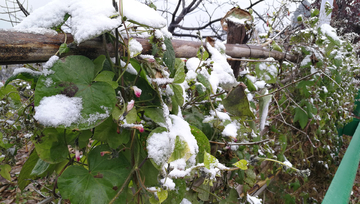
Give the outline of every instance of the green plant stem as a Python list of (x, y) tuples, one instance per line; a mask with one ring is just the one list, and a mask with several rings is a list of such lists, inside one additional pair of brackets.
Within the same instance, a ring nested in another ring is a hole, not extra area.
[(116, 199), (117, 199), (128, 184), (132, 176), (136, 169), (135, 165), (131, 171), (123, 184), (117, 193), (114, 197), (109, 203), (110, 204), (114, 203)]

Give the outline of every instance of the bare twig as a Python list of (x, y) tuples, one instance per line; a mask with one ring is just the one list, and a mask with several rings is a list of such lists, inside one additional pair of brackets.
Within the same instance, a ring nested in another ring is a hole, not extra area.
[(260, 98), (266, 96), (271, 95), (279, 91), (288, 87), (289, 86), (299, 82), (307, 78), (319, 73), (321, 71), (317, 71), (311, 74), (301, 78), (295, 81), (280, 88), (267, 94), (259, 96), (255, 96), (254, 98)]
[(227, 143), (221, 142), (209, 141), (210, 143), (224, 145), (255, 145), (268, 142), (273, 141), (275, 140), (273, 139), (266, 139), (264, 140), (259, 141), (255, 142), (251, 142), (239, 143)]
[(316, 147), (311, 140), (308, 134), (305, 132), (286, 122), (286, 121), (281, 120), (277, 118), (276, 117), (277, 120), (289, 126), (305, 135), (306, 135), (309, 141), (314, 148), (316, 148)]

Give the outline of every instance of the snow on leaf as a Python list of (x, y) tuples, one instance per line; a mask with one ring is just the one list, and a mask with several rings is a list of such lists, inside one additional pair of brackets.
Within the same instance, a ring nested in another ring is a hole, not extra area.
[[(112, 4), (111, 0), (100, 1), (96, 0), (54, 0), (36, 10), (15, 27), (17, 29), (42, 28), (52, 28), (62, 24), (66, 15), (67, 14), (71, 16), (71, 33), (74, 37), (75, 42), (79, 43), (97, 36), (107, 31), (113, 30), (121, 25), (121, 17), (112, 18), (110, 17), (119, 16)], [(134, 0), (125, 0), (123, 5), (124, 15), (130, 21), (143, 25), (156, 28), (160, 28), (166, 26), (166, 20), (159, 15), (156, 11), (145, 5)]]

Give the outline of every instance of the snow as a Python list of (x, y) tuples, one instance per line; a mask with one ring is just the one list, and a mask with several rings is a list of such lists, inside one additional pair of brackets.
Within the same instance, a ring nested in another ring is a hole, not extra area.
[(43, 70), (42, 72), (44, 76), (46, 76), (50, 74), (53, 74), (54, 72), (53, 70), (49, 70), (49, 68), (51, 68), (58, 59), (59, 61), (59, 57), (55, 55), (54, 55), (52, 56), (51, 56), (47, 62), (43, 65)]
[(259, 89), (265, 88), (266, 82), (262, 80), (260, 81), (256, 81), (254, 85), (259, 88), (261, 88)]
[(225, 126), (224, 131), (223, 129), (222, 135), (226, 136), (230, 136), (231, 137), (236, 138), (238, 129), (239, 129), (240, 123), (239, 125), (237, 121), (233, 121), (233, 122)]
[(34, 76), (39, 75), (41, 75), (41, 72), (32, 70), (27, 68), (16, 68), (15, 70), (14, 68), (13, 75), (16, 75), (20, 73), (28, 73)]
[(256, 197), (252, 196), (248, 194), (247, 195), (247, 202), (248, 202), (252, 204), (262, 204), (262, 199), (260, 199)]
[[(260, 118), (261, 119), (260, 122), (260, 131), (261, 131), (265, 128), (266, 120), (268, 113), (269, 109), (269, 105), (271, 101), (271, 97), (269, 97), (269, 98), (263, 106), (263, 108)], [(266, 90), (264, 94), (264, 95), (268, 94), (268, 90)]]
[(29, 28), (25, 29), (19, 28), (10, 28), (8, 29), (4, 29), (5, 31), (14, 32), (18, 32), (34, 34), (39, 34), (52, 36), (57, 35), (57, 32), (55, 30), (44, 28)]
[[(39, 8), (33, 12), (14, 28), (20, 30), (32, 28), (51, 28), (62, 23), (65, 15), (69, 13), (70, 17), (71, 33), (74, 37), (75, 42), (79, 43), (97, 36), (107, 31), (113, 30), (121, 25), (122, 21), (112, 4), (112, 0), (105, 0), (101, 1), (95, 0), (53, 0), (44, 6)], [(123, 6), (124, 16), (126, 16), (128, 20), (147, 26), (155, 28), (161, 28), (166, 26), (166, 20), (162, 17), (153, 9), (141, 3), (134, 0), (123, 0)]]
[(226, 56), (222, 55), (217, 49), (213, 47), (207, 42), (206, 41), (206, 46), (208, 50), (211, 55), (211, 59), (214, 63), (212, 65), (212, 69), (213, 69), (208, 80), (209, 80), (210, 84), (211, 84), (213, 93), (216, 93), (218, 86), (220, 86), (225, 89), (228, 90), (237, 85), (238, 83), (235, 78), (233, 74), (233, 71), (227, 61)]
[(59, 94), (54, 96), (46, 97), (42, 98), (39, 106), (35, 107), (35, 113), (34, 117), (37, 121), (45, 126), (49, 126), (56, 127), (60, 125), (67, 127), (74, 123), (78, 122), (80, 118), (80, 113), (82, 109), (82, 99), (78, 97), (68, 97), (64, 95)]
[(180, 204), (192, 204), (190, 201), (185, 198), (184, 197)]
[[(137, 75), (137, 72), (135, 68), (129, 63), (126, 68), (126, 71), (131, 74), (133, 75)], [(126, 62), (125, 62), (121, 60), (120, 63), (121, 66), (124, 67), (126, 66)]]
[(129, 47), (130, 57), (132, 58), (138, 55), (142, 52), (143, 48), (141, 44), (135, 39), (130, 39), (129, 43)]
[(189, 124), (183, 119), (178, 116), (174, 115), (168, 115), (172, 122), (168, 126), (168, 130), (160, 133), (155, 133), (150, 136), (147, 141), (147, 145), (148, 155), (150, 159), (151, 157), (157, 165), (161, 165), (167, 162), (168, 159), (174, 150), (176, 137), (179, 136), (181, 140), (187, 142), (189, 149), (189, 153), (192, 155), (188, 161), (193, 164), (195, 163), (195, 158), (198, 151), (197, 141), (196, 141), (195, 137), (191, 134), (191, 130)]
[(175, 190), (175, 184), (171, 178), (166, 177), (166, 178), (160, 180), (160, 182), (164, 185), (162, 186), (167, 187), (167, 189), (171, 190)]
[(328, 24), (322, 24), (320, 27), (322, 33), (329, 37), (335, 41), (339, 41), (338, 42), (340, 41), (336, 33), (336, 30)]

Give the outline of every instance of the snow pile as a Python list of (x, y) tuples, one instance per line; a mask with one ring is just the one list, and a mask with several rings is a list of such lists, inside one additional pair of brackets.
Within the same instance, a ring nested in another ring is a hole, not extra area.
[(189, 152), (191, 156), (188, 162), (195, 165), (195, 158), (198, 151), (198, 146), (195, 137), (191, 134), (191, 130), (187, 122), (181, 118), (175, 115), (169, 115), (171, 122), (170, 126), (168, 130), (160, 133), (154, 133), (148, 138), (147, 143), (148, 157), (153, 159), (153, 160), (157, 165), (161, 165), (167, 162), (169, 157), (174, 150), (176, 137), (179, 136), (182, 141), (186, 142), (189, 148)]
[(64, 95), (58, 94), (60, 95), (56, 95), (42, 98), (39, 106), (35, 107), (35, 113), (34, 117), (37, 121), (45, 126), (49, 126), (56, 127), (60, 125), (64, 125), (66, 127), (70, 126), (73, 123), (77, 123), (81, 116), (80, 113), (82, 109), (82, 99), (78, 97), (68, 97)]
[[(50, 28), (62, 24), (66, 14), (71, 15), (71, 33), (74, 37), (75, 42), (79, 43), (97, 36), (107, 31), (113, 30), (121, 25), (122, 21), (112, 4), (112, 0), (97, 1), (99, 0), (55, 0), (36, 10), (15, 27), (16, 30), (26, 29), (24, 31), (28, 30), (31, 28)], [(158, 28), (166, 26), (166, 20), (159, 15), (156, 11), (145, 5), (134, 0), (125, 0), (123, 3), (124, 16), (126, 16), (128, 20), (137, 22), (137, 23), (151, 27)]]
[(237, 137), (237, 132), (240, 126), (240, 124), (236, 121), (231, 122), (230, 124), (226, 125), (222, 133), (223, 136), (227, 136), (235, 138)]
[[(233, 71), (228, 63), (226, 59), (226, 56), (220, 53), (220, 51), (213, 47), (212, 47), (207, 41), (206, 46), (211, 55), (211, 59), (214, 63), (212, 65), (212, 69), (213, 69), (209, 77), (209, 81), (212, 87), (213, 94), (214, 93), (216, 93), (218, 86), (220, 86), (224, 89), (229, 90), (238, 84), (233, 74)], [(215, 47), (220, 47), (222, 51), (226, 47), (222, 47), (218, 42)]]

